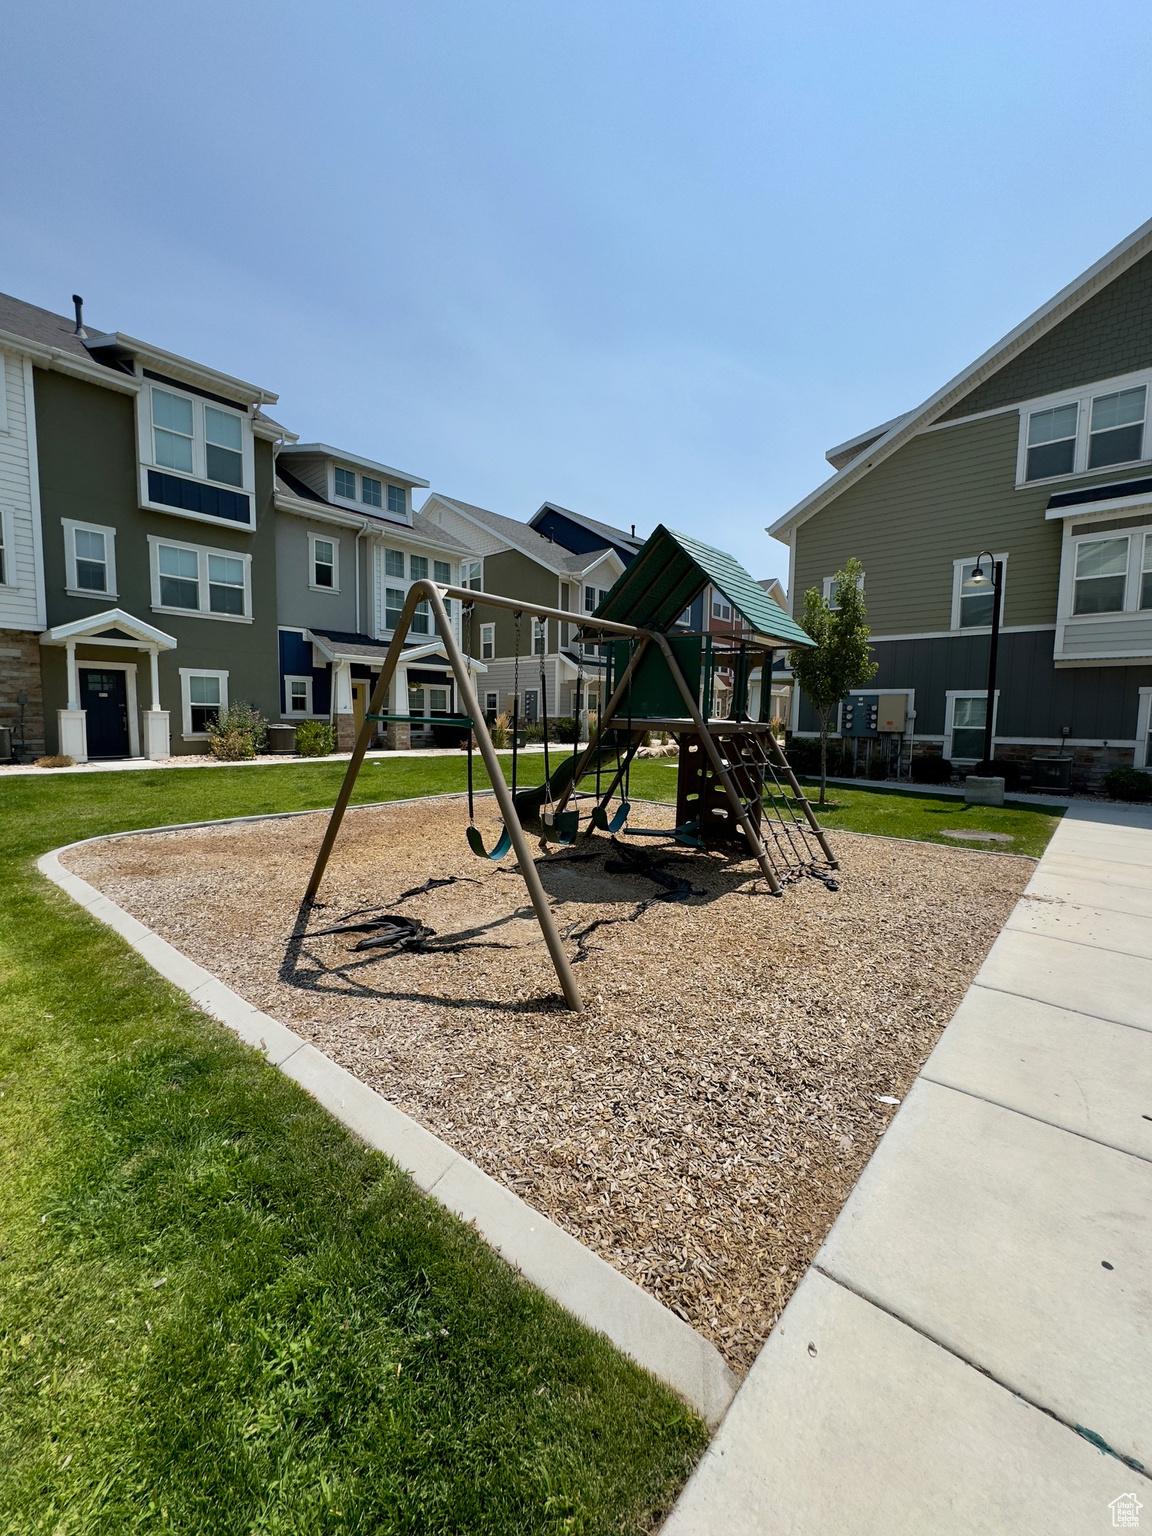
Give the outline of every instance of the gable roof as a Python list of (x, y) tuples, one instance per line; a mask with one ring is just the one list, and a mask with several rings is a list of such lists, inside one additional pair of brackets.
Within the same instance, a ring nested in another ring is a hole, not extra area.
[(596, 610), (596, 616), (629, 624), (668, 627), (708, 584), (720, 592), (756, 633), (782, 645), (809, 646), (814, 644), (804, 630), (780, 608), (733, 557), (660, 524)]
[[(339, 515), (338, 520), (351, 527), (374, 524), (372, 531), (380, 535), (390, 532), (400, 539), (407, 537), (429, 545), (440, 547), (450, 552), (469, 553), (469, 547), (448, 531), (439, 527), (419, 512), (412, 512), (411, 523), (400, 523), (377, 512), (371, 507), (351, 508), (330, 503), (284, 466), (282, 454), (277, 457), (275, 473), (275, 495), (286, 511), (306, 513), (312, 508)], [(292, 502), (308, 504), (293, 508)]]
[[(811, 518), (922, 430), (941, 417), (980, 384), (993, 375), (1152, 250), (1152, 222), (1151, 218), (1064, 288), (915, 409), (890, 422), (879, 437), (867, 432), (839, 446), (850, 449), (858, 440), (862, 446), (842, 468), (766, 529), (772, 536), (786, 540), (792, 529)], [(839, 452), (829, 449), (829, 458)]]
[(604, 539), (607, 546), (623, 548), (633, 554), (639, 551), (644, 541), (631, 533), (575, 512), (546, 500), (529, 521), (529, 526), (534, 527), (551, 512), (569, 520), (596, 536)]
[(392, 467), (322, 443), (306, 443), (294, 442), (281, 450), (281, 457), (307, 457), (322, 458), (366, 468), (410, 487), (427, 488), (430, 481)]
[(433, 498), (475, 524), (487, 529), (510, 545), (553, 572), (563, 576), (579, 576), (607, 557), (615, 558), (619, 564), (620, 558), (610, 546), (583, 554), (573, 553), (543, 536), (531, 525), (439, 493), (435, 491), (417, 515), (423, 515), (425, 508)]

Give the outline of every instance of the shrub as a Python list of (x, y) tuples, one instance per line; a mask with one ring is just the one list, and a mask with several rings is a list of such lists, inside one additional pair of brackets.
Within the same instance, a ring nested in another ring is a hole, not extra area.
[(940, 756), (924, 754), (912, 757), (910, 768), (910, 775), (913, 782), (924, 784), (944, 784), (950, 781), (953, 771), (951, 761)]
[(296, 727), (296, 750), (298, 755), (306, 757), (317, 757), (329, 755), (335, 750), (335, 733), (331, 724), (318, 720), (300, 721)]
[(820, 743), (818, 739), (793, 736), (787, 745), (786, 752), (790, 763), (797, 774), (809, 774), (819, 772), (820, 760)]
[(39, 768), (58, 768), (75, 766), (75, 759), (70, 755), (66, 754), (45, 755), (35, 759), (33, 765)]
[(488, 729), (493, 746), (499, 749), (508, 747), (510, 739), (510, 722), (509, 717), (505, 712), (496, 716)]
[(221, 710), (209, 733), (209, 750), (212, 756), (222, 761), (251, 760), (264, 745), (267, 732), (266, 724), (258, 710), (246, 703), (235, 703)]
[(1136, 802), (1152, 801), (1152, 775), (1130, 767), (1120, 767), (1109, 772), (1102, 783), (1107, 795), (1113, 799)]

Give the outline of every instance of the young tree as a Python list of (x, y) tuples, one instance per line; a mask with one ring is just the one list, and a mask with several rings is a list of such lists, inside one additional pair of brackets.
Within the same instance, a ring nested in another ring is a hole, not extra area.
[(831, 605), (816, 587), (806, 592), (800, 625), (815, 643), (812, 647), (790, 650), (788, 660), (797, 684), (810, 700), (820, 719), (821, 806), (826, 803), (827, 751), (828, 732), (836, 708), (852, 689), (861, 687), (875, 676), (879, 665), (871, 660), (866, 612), (861, 587), (863, 567), (854, 557), (837, 573), (832, 582), (833, 599)]

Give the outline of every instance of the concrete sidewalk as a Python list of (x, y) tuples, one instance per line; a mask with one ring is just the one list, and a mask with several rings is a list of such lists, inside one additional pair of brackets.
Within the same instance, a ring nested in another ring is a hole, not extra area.
[(749, 1374), (703, 1460), (664, 1527), (664, 1536), (1006, 1536), (1077, 1536), (1119, 1528), (1128, 1497), (1143, 1505), (1152, 1522), (1152, 810), (1078, 803), (1067, 812), (1032, 880)]

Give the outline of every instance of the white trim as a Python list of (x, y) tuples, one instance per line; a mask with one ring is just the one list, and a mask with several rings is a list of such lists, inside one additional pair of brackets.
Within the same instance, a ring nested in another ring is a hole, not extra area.
[[(951, 749), (954, 726), (954, 708), (957, 698), (980, 698), (987, 699), (987, 689), (968, 688), (964, 689), (946, 690), (946, 702), (943, 741), (947, 748), (943, 755), (950, 761), (964, 763), (981, 761), (978, 757), (955, 757)], [(996, 688), (993, 698), (993, 722), (991, 755), (994, 759), (997, 742), (996, 730), (1000, 689)], [(922, 736), (921, 740), (930, 739)]]
[[(869, 636), (869, 645), (907, 641), (942, 639), (955, 639), (971, 635), (989, 634), (989, 626), (960, 630), (913, 632)], [(1053, 631), (1057, 626), (1053, 623), (1045, 624), (1008, 626), (1001, 623), (1000, 632), (1001, 636), (1008, 634), (1035, 633)]]
[[(1019, 415), (1016, 478), (1016, 489), (1064, 485), (1089, 475), (1114, 474), (1123, 477), (1152, 461), (1152, 455), (1148, 451), (1152, 446), (1152, 368), (1094, 382), (1021, 402), (1015, 408)], [(1135, 459), (1092, 468), (1088, 467), (1091, 404), (1095, 398), (1128, 389), (1145, 388), (1145, 413), (1141, 456)], [(1026, 479), (1028, 420), (1035, 413), (1073, 404), (1077, 405), (1077, 427), (1075, 436), (1073, 469), (1056, 475)]]
[(1152, 728), (1152, 687), (1139, 687), (1138, 692), (1138, 704), (1134, 766), (1138, 768), (1152, 768), (1152, 744), (1149, 739)]
[(222, 711), (228, 707), (228, 671), (204, 667), (179, 668), (181, 696), (181, 719), (183, 740), (208, 740), (208, 732), (193, 732), (191, 722), (191, 707), (189, 681), (190, 677), (214, 677), (219, 680), (221, 697), (219, 707)]
[(41, 629), (47, 625), (47, 613), (40, 482), (39, 476), (33, 365), (30, 357), (26, 355), (22, 359), (26, 431), (26, 445), (31, 504), (36, 590), (36, 624)]
[[(65, 550), (66, 592), (70, 596), (93, 600), (118, 597), (115, 549), (116, 527), (68, 518), (61, 518)], [(78, 587), (76, 566), (75, 535), (78, 530), (103, 535), (105, 546), (105, 562), (107, 586), (100, 591)]]
[[(190, 544), (175, 538), (148, 535), (152, 606), (151, 611), (235, 623), (252, 623), (252, 553)], [(160, 580), (158, 550), (161, 545), (196, 553), (198, 563), (198, 600), (201, 605), (197, 610), (165, 606), (160, 602)], [(237, 615), (212, 612), (206, 605), (210, 602), (208, 575), (208, 559), (210, 555), (242, 561), (244, 572), (244, 614)]]
[[(339, 568), (340, 546), (338, 537), (318, 534), (313, 531), (308, 531), (308, 563), (309, 589), (314, 592), (340, 594), (340, 575)], [(333, 585), (326, 586), (315, 581), (316, 561), (315, 546), (318, 539), (330, 545), (333, 553), (332, 564)]]
[(380, 462), (368, 459), (324, 443), (302, 443), (296, 442), (281, 452), (290, 458), (294, 456), (326, 458), (335, 461), (344, 461), (359, 468), (368, 469), (381, 476), (390, 477), (395, 481), (403, 481), (407, 487), (427, 488), (431, 482)]
[(20, 589), (21, 584), (18, 579), (15, 543), (15, 512), (10, 506), (2, 506), (0, 510), (0, 577), (0, 590), (15, 591)]
[[(0, 348), (0, 433), (7, 435), (9, 431), (8, 411), (6, 394), (7, 390), (7, 353)], [(12, 363), (21, 368), (22, 360), (18, 354), (12, 357)]]
[[(254, 447), (251, 415), (240, 405), (230, 406), (155, 380), (144, 379), (136, 398), (137, 449), (140, 505), (144, 508), (180, 518), (253, 532), (256, 528)], [(151, 500), (148, 489), (148, 473), (152, 470), (214, 489), (246, 496), (250, 516), (247, 522), (235, 521)], [(175, 469), (156, 462), (152, 399), (156, 391), (188, 401), (192, 412), (192, 470)], [(206, 408), (236, 417), (240, 423), (242, 472), (242, 485), (211, 479), (207, 473)]]
[(934, 422), (921, 429), (923, 433), (935, 432), (963, 426), (992, 418), (1017, 412), (1018, 407), (1014, 402), (1005, 405), (947, 420)]
[(1145, 511), (1152, 517), (1152, 491), (1128, 496), (1045, 509), (1045, 520), (1070, 522), (1081, 520), (1090, 522), (1107, 521), (1123, 516), (1125, 512), (1138, 512)]
[[(991, 624), (986, 625), (962, 627), (960, 622), (961, 614), (961, 593), (963, 568), (967, 565), (974, 565), (979, 557), (980, 552), (976, 555), (954, 559), (951, 618), (951, 632), (967, 635), (991, 634)], [(992, 555), (993, 562), (999, 562), (1002, 567), (1002, 575), (1000, 601), (1000, 617), (1003, 618), (1006, 587), (1008, 553)], [(1001, 624), (1001, 634), (1005, 630)], [(989, 572), (990, 579), (994, 572)]]
[[(89, 641), (103, 645), (131, 645), (145, 648), (154, 645), (163, 650), (175, 649), (177, 645), (175, 638), (118, 608), (116, 608), (50, 628), (39, 637), (39, 644), (66, 644), (70, 641)], [(109, 628), (122, 628), (131, 638), (126, 640), (100, 638), (100, 632)]]
[[(171, 353), (123, 333), (90, 333), (85, 344), (90, 351), (102, 351), (110, 346), (131, 353), (140, 364), (161, 364), (157, 371), (169, 372), (174, 379), (181, 370), (192, 376), (186, 384), (193, 383), (198, 387), (246, 397), (250, 405), (275, 404), (279, 398), (277, 394), (245, 381), (202, 365), (180, 355)], [(98, 365), (105, 372), (110, 371), (102, 365)]]
[[(282, 678), (283, 694), (283, 703), (280, 717), (285, 721), (314, 718), (313, 695), (313, 677), (309, 674), (284, 674)], [(291, 687), (292, 683), (304, 683), (306, 690), (306, 707), (304, 711), (293, 711), (288, 706), (291, 696)]]
[(769, 526), (767, 532), (778, 538), (815, 515), (838, 496), (985, 381), (1133, 265), (1152, 247), (1152, 218), (1140, 226), (925, 401), (842, 470), (828, 479)]
[[(1069, 521), (1063, 524), (1057, 614), (1057, 622), (1053, 656), (1057, 665), (1083, 665), (1107, 662), (1137, 663), (1152, 659), (1147, 643), (1129, 640), (1125, 645), (1125, 631), (1131, 629), (1133, 621), (1141, 618), (1152, 624), (1152, 610), (1140, 608), (1143, 555), (1146, 541), (1152, 542), (1152, 524), (1105, 532), (1095, 530), (1073, 535)], [(1082, 545), (1107, 539), (1124, 540), (1128, 545), (1125, 578), (1124, 605), (1121, 610), (1094, 614), (1074, 614), (1075, 572), (1078, 548)], [(1106, 632), (1115, 632), (1115, 642), (1099, 644), (1089, 653), (1067, 650), (1069, 639), (1080, 629), (1103, 625)]]
[[(137, 663), (107, 661), (102, 658), (88, 658), (76, 657), (75, 662), (77, 691), (79, 688), (79, 673), (84, 670), (113, 670), (126, 673), (126, 684), (129, 745), (129, 758), (141, 758), (137, 678)], [(98, 645), (103, 642), (93, 638), (86, 643)]]
[[(496, 627), (495, 622), (479, 624), (480, 650), (479, 660), (496, 660)], [(486, 648), (490, 644), (491, 654), (486, 656)]]

